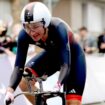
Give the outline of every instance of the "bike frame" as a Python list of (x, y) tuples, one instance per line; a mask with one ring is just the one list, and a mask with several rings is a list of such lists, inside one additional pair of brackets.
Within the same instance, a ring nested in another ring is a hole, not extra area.
[[(25, 94), (23, 95), (30, 95), (35, 96), (37, 100), (35, 104), (36, 105), (47, 105), (46, 100), (47, 102), (47, 99), (59, 96), (60, 98), (61, 96), (62, 101), (62, 105), (66, 105), (65, 102), (66, 104), (65, 97), (65, 93), (63, 92), (58, 92), (44, 91), (43, 88), (43, 83), (41, 83), (47, 79), (47, 77), (48, 76), (44, 75), (41, 77), (34, 77), (36, 76), (29, 77), (28, 75), (24, 75), (23, 73), (23, 75), (27, 81), (28, 85), (29, 91), (23, 92), (20, 93), (15, 96), (14, 97), (15, 100), (18, 96)], [(36, 91), (32, 92), (30, 83), (28, 82), (33, 79), (39, 83), (39, 89)], [(10, 104), (5, 104), (8, 105)], [(40, 103), (39, 101), (40, 99)]]

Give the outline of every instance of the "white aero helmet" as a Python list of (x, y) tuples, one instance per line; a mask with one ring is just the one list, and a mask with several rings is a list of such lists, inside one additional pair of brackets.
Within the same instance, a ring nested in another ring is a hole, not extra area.
[(44, 26), (44, 27), (48, 27), (49, 23), (50, 25), (51, 18), (51, 14), (49, 10), (43, 3), (39, 2), (34, 2), (27, 4), (23, 9), (21, 13), (21, 21), (23, 24), (28, 23), (43, 22)]

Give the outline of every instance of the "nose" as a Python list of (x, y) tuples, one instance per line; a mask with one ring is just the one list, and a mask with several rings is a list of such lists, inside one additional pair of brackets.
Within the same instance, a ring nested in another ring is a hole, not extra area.
[(33, 36), (33, 34), (34, 36), (36, 32), (32, 30), (31, 29), (29, 34)]

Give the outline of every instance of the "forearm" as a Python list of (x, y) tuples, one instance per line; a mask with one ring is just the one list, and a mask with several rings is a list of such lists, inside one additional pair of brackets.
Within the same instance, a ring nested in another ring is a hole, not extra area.
[(15, 67), (13, 72), (12, 73), (10, 80), (10, 82), (9, 87), (11, 87), (14, 91), (16, 89), (20, 82), (22, 78), (23, 72), (23, 68), (21, 68)]
[(67, 78), (69, 71), (68, 65), (67, 64), (63, 64), (60, 70), (60, 72), (58, 80), (59, 83), (62, 84), (64, 83), (66, 78)]

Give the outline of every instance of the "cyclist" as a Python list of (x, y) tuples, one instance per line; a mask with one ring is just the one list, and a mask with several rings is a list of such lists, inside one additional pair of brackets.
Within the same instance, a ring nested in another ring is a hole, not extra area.
[[(85, 56), (83, 51), (76, 41), (75, 40), (73, 36), (73, 34), (69, 26), (62, 20), (58, 18), (54, 17), (52, 17), (48, 9), (43, 3), (37, 2), (32, 2), (25, 6), (22, 11), (21, 16), (21, 20), (23, 27), (23, 28), (20, 33), (18, 39), (18, 48), (17, 53), (14, 70), (11, 76), (10, 80), (10, 84), (8, 88), (6, 93), (5, 100), (11, 99), (12, 102), (14, 98), (13, 94), (15, 90), (20, 82), (22, 78), (22, 75), (24, 71), (24, 69), (30, 70), (33, 74), (37, 76), (41, 76), (45, 74), (49, 76), (53, 74), (57, 71), (61, 71), (59, 75), (58, 80), (55, 85), (54, 91), (59, 91), (63, 83), (64, 85), (64, 90), (66, 93), (66, 99), (67, 105), (81, 105), (81, 101), (85, 83), (86, 75)], [(29, 44), (34, 44), (44, 49), (44, 50), (34, 57), (25, 65), (26, 57)]]

